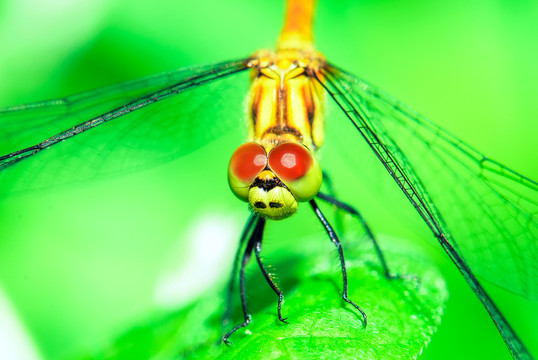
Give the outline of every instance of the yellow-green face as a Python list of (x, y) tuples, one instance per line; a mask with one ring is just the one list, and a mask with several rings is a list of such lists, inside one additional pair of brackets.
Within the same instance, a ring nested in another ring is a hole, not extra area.
[(296, 213), (298, 206), (298, 202), (289, 189), (269, 170), (265, 170), (257, 177), (252, 185), (249, 189), (248, 196), (248, 201), (252, 209), (262, 216), (270, 219), (277, 220), (284, 219)]
[(303, 145), (293, 142), (287, 142), (278, 145), (267, 154), (266, 149), (253, 141), (242, 145), (234, 152), (230, 161), (228, 172), (228, 178), (231, 190), (238, 198), (249, 203), (253, 210), (264, 217), (275, 220), (285, 219), (297, 212), (298, 202), (304, 202), (310, 200), (318, 193), (322, 180), (322, 174), (321, 169), (310, 150)]

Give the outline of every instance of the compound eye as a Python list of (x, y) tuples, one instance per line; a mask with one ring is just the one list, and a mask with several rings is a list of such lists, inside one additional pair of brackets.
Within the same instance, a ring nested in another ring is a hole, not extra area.
[(285, 184), (299, 201), (307, 201), (316, 195), (321, 185), (322, 175), (320, 167), (310, 151), (303, 145), (296, 143), (282, 143), (273, 149), (270, 153), (268, 159), (268, 164), (271, 169)]
[(244, 182), (252, 182), (255, 178), (267, 165), (267, 156), (263, 147), (256, 143), (250, 142), (242, 145), (235, 151), (231, 158), (229, 166), (231, 172), (240, 180)]
[(228, 174), (228, 178), (230, 186), (235, 195), (244, 201), (248, 201), (248, 191), (250, 186), (257, 176), (267, 165), (267, 155), (264, 148), (260, 145), (254, 142), (250, 142), (242, 145), (234, 152), (229, 163)]
[(269, 157), (269, 166), (277, 175), (282, 181), (291, 181), (296, 180), (304, 176), (312, 166), (313, 158), (311, 154), (304, 146), (294, 143), (282, 143), (271, 151)]

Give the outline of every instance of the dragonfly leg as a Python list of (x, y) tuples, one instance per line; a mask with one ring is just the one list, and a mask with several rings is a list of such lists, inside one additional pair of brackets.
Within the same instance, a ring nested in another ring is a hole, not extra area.
[(232, 334), (241, 328), (245, 327), (249, 324), (251, 320), (251, 316), (248, 312), (247, 307), (246, 295), (245, 286), (245, 271), (246, 265), (250, 259), (252, 254), (253, 248), (258, 238), (262, 236), (263, 232), (263, 228), (265, 224), (265, 220), (255, 215), (255, 227), (248, 241), (244, 252), (241, 261), (239, 281), (241, 301), (244, 319), (244, 322), (237, 325), (225, 334), (223, 338), (223, 342), (227, 345), (230, 345), (229, 338)]
[[(337, 198), (332, 179), (324, 170), (322, 173), (323, 180), (323, 184), (325, 184), (327, 191), (328, 195), (334, 198)], [(343, 225), (342, 214), (338, 212), (337, 211), (334, 221), (334, 227), (338, 233), (342, 234), (344, 229)]]
[(260, 236), (257, 241), (254, 248), (255, 256), (261, 271), (267, 282), (278, 297), (278, 303), (277, 307), (278, 317), (281, 322), (287, 323), (286, 318), (282, 318), (281, 310), (282, 304), (284, 299), (283, 294), (271, 277), (271, 276), (265, 268), (262, 262), (261, 257), (262, 241), (262, 237)]
[(234, 262), (227, 290), (226, 299), (225, 309), (222, 320), (222, 325), (223, 327), (227, 326), (230, 319), (230, 315), (232, 307), (232, 299), (235, 281), (238, 268), (241, 261), (241, 254), (242, 254), (244, 245), (250, 233), (254, 226), (257, 216), (255, 213), (251, 213), (249, 217), (241, 235), (234, 259)]
[(340, 261), (343, 280), (343, 292), (342, 296), (343, 300), (355, 307), (361, 314), (363, 318), (364, 328), (367, 324), (367, 317), (365, 313), (358, 305), (348, 298), (348, 288), (347, 273), (346, 269), (345, 260), (342, 247), (340, 241), (337, 236), (332, 227), (327, 220), (316, 203), (314, 199), (309, 201), (309, 202), (316, 215), (320, 221), (323, 225), (329, 237), (337, 249), (339, 254)]
[(378, 242), (373, 233), (371, 229), (364, 218), (358, 210), (351, 206), (347, 204), (340, 201), (334, 197), (323, 193), (318, 193), (316, 196), (317, 198), (330, 204), (355, 217), (360, 223), (366, 232), (374, 247), (377, 256), (383, 268), (384, 274), (387, 279), (394, 279), (407, 278), (407, 276), (402, 276), (397, 274), (391, 273), (388, 266), (383, 252), (380, 247)]

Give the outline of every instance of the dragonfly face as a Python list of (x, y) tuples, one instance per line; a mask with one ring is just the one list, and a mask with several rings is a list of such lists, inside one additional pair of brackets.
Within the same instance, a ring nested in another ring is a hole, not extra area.
[(267, 153), (263, 146), (255, 142), (249, 142), (240, 146), (233, 154), (229, 165), (228, 178), (231, 189), (237, 197), (244, 201), (248, 201), (254, 211), (266, 218), (277, 220), (283, 219), (292, 215), (297, 211), (299, 201), (308, 201), (317, 194), (321, 185), (322, 177), (321, 169), (313, 155), (304, 145), (293, 142), (286, 142), (279, 144)]
[(323, 58), (315, 52), (291, 50), (282, 50), (276, 53), (264, 51), (255, 54), (250, 64), (253, 69), (252, 76), (252, 83), (249, 96), (249, 142), (242, 145), (233, 153), (229, 166), (228, 178), (231, 189), (238, 198), (249, 203), (252, 209), (263, 217), (276, 220), (287, 218), (297, 211), (298, 203), (310, 200), (318, 193), (322, 180), (322, 172), (312, 152), (323, 143), (322, 90), (313, 75), (324, 63)]

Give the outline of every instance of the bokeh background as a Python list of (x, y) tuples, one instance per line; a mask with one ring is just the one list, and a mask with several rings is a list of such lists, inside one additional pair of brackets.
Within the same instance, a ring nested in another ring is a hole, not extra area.
[[(237, 237), (246, 217), (245, 208), (226, 192), (226, 184), (213, 186), (200, 193), (174, 187), (185, 174), (169, 175), (169, 163), (137, 174), (11, 196), (0, 203), (0, 311), (1, 335), (0, 358), (61, 358), (105, 342), (155, 311), (178, 307), (197, 297), (228, 273)], [(532, 178), (538, 178), (536, 139), (538, 132), (538, 41), (538, 2), (534, 1), (319, 1), (315, 25), (316, 45), (332, 62), (376, 84), (495, 159)], [(273, 47), (282, 23), (284, 3), (275, 1), (177, 1), (101, 0), (87, 1), (5, 0), (0, 3), (0, 107), (58, 97), (185, 66), (245, 57), (257, 49)], [(423, 359), (509, 359), (509, 354), (485, 311), (446, 260), (437, 254), (436, 259), (449, 284), (450, 298), (441, 327), (423, 354)], [(532, 352), (538, 357), (536, 304), (494, 287), (487, 288)], [(208, 160), (220, 143), (192, 154), (187, 160), (195, 174), (208, 177), (191, 181), (222, 182), (226, 164), (207, 169)], [(212, 241), (215, 236), (209, 229), (219, 228), (219, 241)], [(18, 356), (7, 355), (8, 348), (21, 350)]]

